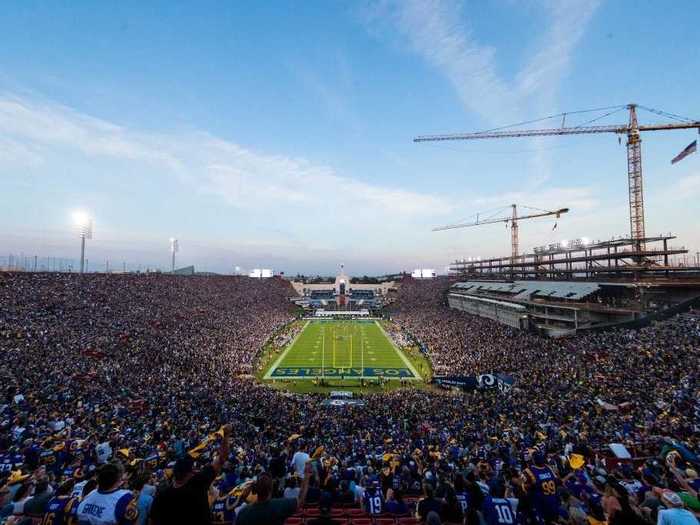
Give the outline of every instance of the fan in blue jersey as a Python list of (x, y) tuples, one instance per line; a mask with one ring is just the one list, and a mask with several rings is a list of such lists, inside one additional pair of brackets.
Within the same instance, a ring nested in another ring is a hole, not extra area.
[(79, 501), (78, 499), (71, 496), (73, 485), (72, 480), (63, 484), (57, 489), (56, 496), (50, 500), (46, 508), (46, 512), (41, 522), (41, 525), (74, 525), (76, 522), (76, 513)]
[(556, 522), (559, 515), (559, 508), (560, 504), (557, 485), (558, 479), (556, 475), (549, 466), (546, 465), (544, 455), (540, 452), (536, 452), (533, 456), (533, 464), (523, 471), (526, 487), (532, 498), (535, 512), (538, 520), (547, 524)]
[(0, 478), (4, 475), (9, 475), (13, 468), (13, 464), (11, 456), (8, 454), (0, 454)]
[(499, 487), (494, 490), (494, 496), (489, 496), (485, 497), (482, 507), (485, 521), (487, 525), (514, 525), (517, 521), (517, 508), (514, 507), (509, 500), (504, 497), (505, 493), (503, 487)]
[(463, 515), (466, 517), (469, 506), (469, 495), (463, 476), (459, 473), (455, 478), (454, 486), (456, 498), (461, 508)]
[(211, 521), (212, 525), (232, 525), (235, 521), (235, 511), (238, 498), (234, 493), (237, 490), (234, 488), (229, 492), (221, 495), (215, 499), (211, 506)]
[(14, 470), (21, 468), (24, 463), (24, 457), (21, 453), (15, 452), (9, 452), (11, 453), (0, 454), (0, 479), (4, 475), (8, 475)]
[(377, 515), (383, 512), (384, 499), (380, 488), (380, 484), (378, 480), (375, 480), (365, 491), (363, 495), (363, 506), (368, 514), (373, 515)]

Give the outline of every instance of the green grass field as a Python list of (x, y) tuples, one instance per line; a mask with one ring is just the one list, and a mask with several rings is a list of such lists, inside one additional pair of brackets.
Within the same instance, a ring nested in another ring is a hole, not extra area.
[(280, 355), (265, 374), (264, 379), (312, 379), (316, 378), (339, 379), (378, 378), (415, 380), (422, 379), (408, 358), (394, 345), (376, 321), (360, 320), (345, 321), (325, 320), (312, 320), (307, 323), (298, 335)]

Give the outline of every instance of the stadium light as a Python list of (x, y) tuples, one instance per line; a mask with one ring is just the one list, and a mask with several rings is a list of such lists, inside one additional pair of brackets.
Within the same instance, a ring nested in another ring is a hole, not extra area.
[(85, 272), (85, 243), (86, 239), (92, 239), (93, 229), (93, 222), (90, 216), (86, 211), (80, 210), (73, 212), (72, 216), (74, 224), (78, 228), (78, 232), (81, 239), (81, 247), (80, 272), (81, 274)]
[(171, 271), (174, 275), (175, 267), (175, 255), (179, 250), (179, 241), (175, 238), (172, 237), (168, 240), (170, 241), (171, 261)]

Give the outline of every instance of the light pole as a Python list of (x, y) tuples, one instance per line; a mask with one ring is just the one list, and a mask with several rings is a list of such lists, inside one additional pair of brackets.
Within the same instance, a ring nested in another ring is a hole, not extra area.
[(83, 211), (77, 211), (73, 213), (73, 220), (78, 229), (81, 240), (81, 247), (80, 270), (81, 274), (85, 272), (85, 244), (86, 239), (92, 239), (93, 229), (93, 222), (89, 215)]
[(170, 240), (171, 262), (171, 273), (175, 274), (174, 273), (175, 269), (175, 255), (179, 250), (179, 241), (176, 239), (171, 237)]

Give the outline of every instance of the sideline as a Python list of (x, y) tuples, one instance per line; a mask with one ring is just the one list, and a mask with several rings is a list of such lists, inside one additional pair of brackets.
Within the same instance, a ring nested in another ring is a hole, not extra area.
[(263, 376), (263, 380), (267, 380), (272, 379), (272, 375), (273, 371), (277, 369), (281, 362), (294, 345), (300, 336), (306, 329), (311, 322), (312, 321), (307, 321), (302, 328), (296, 335), (293, 339), (282, 352), (276, 361), (269, 368), (265, 375)]
[[(415, 375), (414, 380), (423, 380), (422, 376), (420, 375), (404, 354), (402, 350), (397, 347), (393, 340), (386, 332), (376, 319), (374, 322), (379, 328), (383, 334), (387, 339), (403, 361), (407, 368)], [(409, 380), (412, 378), (403, 378)]]

